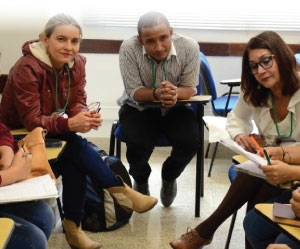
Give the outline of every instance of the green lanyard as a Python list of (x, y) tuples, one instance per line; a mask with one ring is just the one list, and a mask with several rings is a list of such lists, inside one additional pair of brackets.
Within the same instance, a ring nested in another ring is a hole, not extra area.
[[(152, 76), (152, 84), (153, 88), (157, 88), (156, 83), (156, 77), (155, 62), (152, 58), (151, 60), (151, 64)], [(166, 59), (165, 58), (162, 62), (163, 79), (164, 81), (168, 79), (167, 78), (165, 64)]]
[(68, 90), (65, 104), (63, 108), (59, 108), (58, 105), (58, 78), (56, 70), (53, 67), (52, 69), (55, 75), (55, 93), (56, 97), (55, 101), (56, 107), (56, 111), (60, 113), (64, 113), (68, 104), (69, 99), (70, 95), (70, 72), (68, 67), (65, 63), (64, 66), (64, 67), (67, 71), (68, 77)]
[(290, 138), (292, 134), (293, 130), (293, 112), (289, 112), (290, 116), (290, 131), (289, 135), (282, 135), (279, 130), (279, 128), (277, 122), (277, 118), (276, 111), (274, 103), (274, 99), (272, 93), (271, 94), (272, 106), (274, 121), (276, 128), (277, 133), (280, 138)]

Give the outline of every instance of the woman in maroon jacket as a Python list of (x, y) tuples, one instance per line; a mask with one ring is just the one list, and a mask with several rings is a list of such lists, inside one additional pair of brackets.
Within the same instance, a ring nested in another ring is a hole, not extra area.
[(97, 130), (101, 125), (102, 121), (101, 114), (94, 110), (88, 110), (86, 103), (85, 81), (85, 67), (86, 59), (78, 53), (82, 36), (82, 30), (78, 23), (71, 17), (64, 14), (59, 14), (52, 17), (47, 23), (44, 31), (40, 36), (40, 40), (27, 42), (23, 46), (23, 55), (16, 63), (10, 71), (1, 102), (1, 120), (12, 129), (24, 127), (31, 130), (39, 126), (47, 129), (52, 137), (67, 141), (66, 146), (55, 164), (53, 169), (63, 176), (63, 200), (64, 218), (63, 225), (67, 241), (72, 248), (83, 249), (93, 249), (101, 247), (100, 243), (92, 241), (81, 229), (80, 223), (83, 216), (83, 210), (86, 188), (86, 176), (93, 178), (101, 188), (106, 188), (114, 195), (121, 206), (139, 212), (149, 211), (157, 202), (156, 198), (140, 194), (130, 188), (106, 166), (100, 155), (88, 144), (87, 140), (76, 134), (78, 132), (85, 133), (93, 129)]
[[(13, 219), (17, 225), (16, 225), (6, 248), (9, 249), (47, 249), (47, 241), (49, 238), (53, 227), (54, 215), (50, 206), (44, 200), (39, 200), (37, 201), (23, 202), (3, 204), (0, 205), (0, 217), (4, 217)], [(15, 145), (13, 137), (8, 129), (4, 124), (0, 123), (0, 195), (1, 193), (1, 186), (8, 185), (26, 179), (31, 171), (32, 161), (32, 156), (24, 151), (22, 148), (18, 150)]]

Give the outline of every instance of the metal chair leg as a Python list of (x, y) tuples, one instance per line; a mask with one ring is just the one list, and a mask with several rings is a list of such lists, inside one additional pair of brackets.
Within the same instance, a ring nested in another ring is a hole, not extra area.
[(208, 143), (205, 154), (205, 158), (208, 158), (208, 156), (210, 148), (211, 143)]
[(231, 238), (233, 230), (234, 227), (237, 214), (238, 211), (235, 211), (232, 216), (232, 217), (228, 233), (226, 243), (224, 249), (229, 249), (230, 243)]
[(210, 167), (209, 168), (208, 177), (212, 176), (211, 175), (212, 168), (214, 161), (217, 150), (219, 144), (217, 141), (216, 143), (213, 154), (211, 160)]
[(62, 222), (64, 218), (64, 216), (63, 211), (60, 199), (60, 197), (57, 197), (56, 199), (59, 212), (61, 220)]
[(115, 138), (116, 140), (116, 157), (119, 157), (117, 158), (121, 159), (121, 141), (119, 139)]
[(115, 140), (116, 140), (115, 136), (114, 132), (115, 134), (115, 130), (117, 126), (118, 121), (114, 121), (112, 125), (110, 136), (109, 154), (109, 156), (114, 156), (115, 150)]

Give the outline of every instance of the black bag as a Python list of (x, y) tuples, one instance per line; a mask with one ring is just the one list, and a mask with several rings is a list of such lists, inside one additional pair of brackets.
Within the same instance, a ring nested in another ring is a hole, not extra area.
[[(95, 232), (110, 231), (114, 230), (128, 223), (132, 215), (132, 212), (128, 212), (123, 209), (117, 202), (113, 196), (105, 189), (99, 188), (92, 178), (87, 177), (87, 191), (85, 203), (84, 208), (84, 217), (82, 221), (82, 228), (83, 230)], [(117, 157), (111, 156), (107, 156), (105, 159), (106, 164), (116, 175), (120, 175), (124, 181), (128, 186), (132, 187), (131, 180), (127, 170), (121, 161)], [(97, 149), (100, 154), (104, 151), (100, 151), (96, 146), (92, 144), (92, 145), (96, 151)]]

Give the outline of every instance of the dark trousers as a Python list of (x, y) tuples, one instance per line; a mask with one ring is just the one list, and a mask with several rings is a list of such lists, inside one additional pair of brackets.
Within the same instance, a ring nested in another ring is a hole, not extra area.
[(176, 179), (183, 171), (186, 166), (196, 154), (199, 143), (199, 130), (195, 112), (191, 107), (183, 106), (175, 107), (171, 109), (164, 116), (159, 108), (149, 108), (143, 111), (140, 111), (128, 105), (123, 105), (119, 112), (119, 117), (121, 128), (125, 138), (127, 147), (126, 156), (130, 167), (129, 172), (138, 184), (146, 183), (151, 172), (151, 168), (148, 162), (151, 155), (159, 139), (164, 135), (168, 142), (172, 147), (171, 155), (163, 162), (162, 173), (162, 179), (169, 181)]
[(61, 154), (56, 162), (52, 162), (51, 166), (56, 176), (61, 174), (63, 179), (63, 206), (65, 218), (72, 220), (78, 224), (80, 224), (80, 222), (83, 217), (83, 210), (85, 199), (87, 183), (86, 176), (88, 176), (92, 179), (102, 188), (107, 188), (115, 186), (121, 186), (122, 184), (120, 181), (104, 162), (99, 153), (90, 145), (86, 139), (74, 133), (60, 136), (54, 138), (59, 138), (67, 142)]

